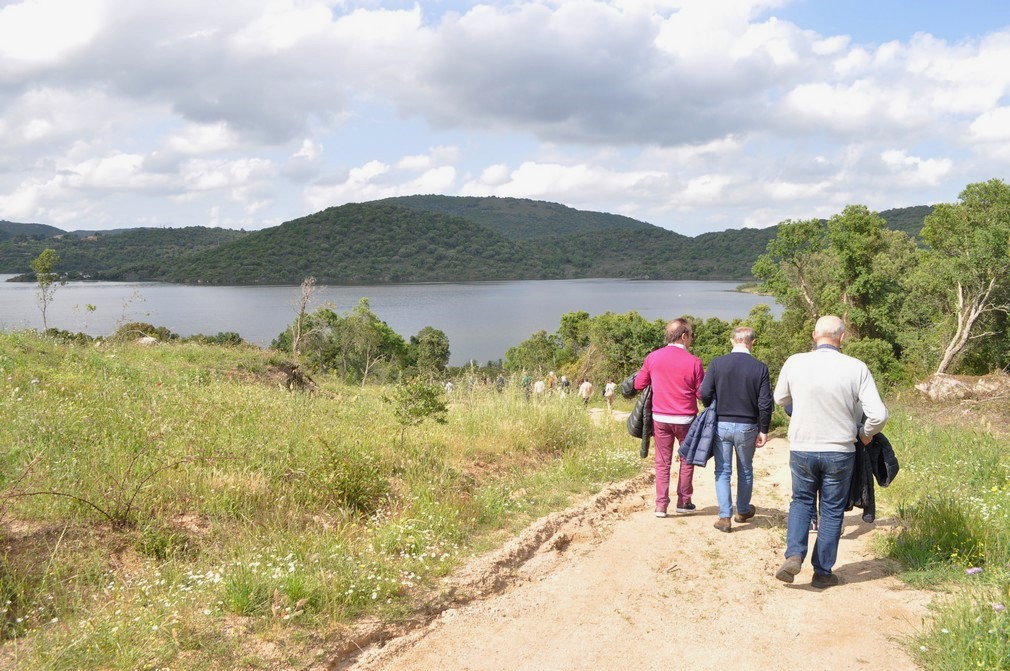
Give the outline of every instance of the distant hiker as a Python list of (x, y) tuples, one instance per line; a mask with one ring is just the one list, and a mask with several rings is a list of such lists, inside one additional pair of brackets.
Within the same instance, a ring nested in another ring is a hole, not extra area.
[(544, 394), (546, 388), (546, 384), (544, 380), (537, 379), (533, 386), (533, 391), (535, 395), (540, 396)]
[(593, 392), (593, 385), (588, 379), (584, 378), (578, 389), (578, 396), (583, 399), (584, 406), (587, 406)]
[(560, 384), (561, 392), (561, 396), (564, 397), (569, 392), (571, 384), (570, 380), (564, 375), (562, 375)]
[(549, 394), (553, 394), (558, 382), (554, 371), (549, 371), (546, 381), (546, 388)]
[(503, 373), (499, 373), (496, 379), (495, 386), (496, 390), (500, 393), (504, 390), (506, 383), (505, 377), (504, 377)]
[(608, 412), (613, 412), (613, 399), (616, 391), (617, 385), (613, 380), (609, 379), (605, 386), (603, 394), (606, 401), (608, 409)]
[[(741, 524), (755, 517), (756, 509), (751, 500), (753, 488), (753, 459), (756, 449), (765, 445), (774, 407), (768, 367), (750, 355), (756, 336), (752, 328), (740, 326), (731, 335), (732, 352), (711, 360), (701, 387), (701, 401), (708, 407), (717, 399), (716, 413), (717, 419), (716, 438), (714, 450), (715, 464), (715, 486), (719, 509), (718, 519), (713, 526), (720, 531), (731, 532), (731, 519)], [(736, 513), (734, 516), (731, 481), (734, 453), (737, 461), (737, 486)]]
[(792, 355), (783, 366), (774, 391), (774, 401), (782, 406), (793, 405), (789, 428), (792, 495), (789, 510), (785, 555), (786, 559), (774, 576), (782, 582), (792, 583), (807, 554), (811, 520), (815, 518), (815, 504), (820, 496), (820, 523), (811, 558), (814, 573), (811, 585), (816, 588), (826, 588), (839, 584), (838, 576), (831, 571), (835, 563), (855, 460), (855, 442), (857, 438), (864, 444), (869, 444), (873, 436), (881, 431), (889, 416), (871, 374), (864, 362), (839, 352), (845, 325), (837, 316), (824, 316), (817, 320), (813, 333), (816, 349), (810, 352)]
[(533, 384), (532, 377), (525, 371), (523, 371), (523, 376), (521, 379), (521, 384), (525, 398), (528, 401), (530, 397), (532, 389)]
[(454, 388), (452, 381), (447, 381), (445, 385), (445, 389), (446, 393), (450, 394), (453, 392)]
[[(697, 401), (700, 397), (700, 388), (704, 378), (702, 361), (687, 350), (694, 338), (691, 323), (685, 319), (676, 319), (666, 324), (665, 331), (667, 345), (648, 354), (634, 381), (634, 389), (641, 390), (650, 385), (652, 389), (652, 414), (655, 443), (655, 477), (656, 495), (655, 516), (665, 518), (670, 501), (669, 490), (674, 441), (683, 442), (698, 411)], [(677, 513), (691, 513), (697, 508), (692, 501), (694, 466), (680, 459), (676, 509)]]

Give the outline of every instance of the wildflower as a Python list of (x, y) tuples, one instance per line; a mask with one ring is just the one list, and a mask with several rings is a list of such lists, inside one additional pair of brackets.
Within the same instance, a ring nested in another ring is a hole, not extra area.
[(944, 628), (940, 631), (944, 634), (948, 634), (951, 632), (946, 628)]
[(978, 574), (982, 572), (982, 568), (980, 567), (971, 567), (973, 568), (969, 568), (965, 571), (967, 575), (973, 575)]
[(994, 611), (997, 612), (1004, 612), (1005, 608), (1004, 604), (997, 602), (993, 602), (991, 605)]

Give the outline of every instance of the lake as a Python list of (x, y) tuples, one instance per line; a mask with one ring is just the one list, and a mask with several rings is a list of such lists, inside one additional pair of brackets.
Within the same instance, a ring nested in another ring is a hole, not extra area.
[[(669, 319), (686, 314), (701, 318), (716, 317), (728, 320), (744, 316), (757, 304), (770, 303), (776, 316), (782, 311), (770, 298), (735, 291), (736, 283), (730, 282), (591, 279), (575, 280), (483, 282), (319, 287), (310, 308), (328, 304), (340, 313), (354, 307), (362, 297), (368, 298), (372, 310), (406, 340), (427, 325), (443, 330), (450, 340), (452, 365), (463, 365), (472, 359), (482, 363), (504, 357), (506, 351), (539, 330), (557, 331), (562, 314), (583, 309), (591, 315), (636, 311), (648, 319)], [(295, 319), (300, 290), (291, 286), (195, 286), (154, 283), (74, 282), (58, 287), (47, 312), (49, 326), (94, 335), (110, 335), (123, 322), (144, 321), (185, 336), (199, 333), (211, 335), (226, 331), (237, 332), (247, 341), (265, 347)], [(6, 282), (10, 275), (0, 277), (0, 329), (43, 328), (35, 284)]]

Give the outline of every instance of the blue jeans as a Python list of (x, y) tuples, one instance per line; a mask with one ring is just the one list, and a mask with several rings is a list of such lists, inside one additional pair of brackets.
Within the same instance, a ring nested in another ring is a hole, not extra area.
[(803, 452), (791, 451), (790, 456), (790, 467), (792, 478), (792, 498), (790, 504), (788, 520), (786, 557), (799, 556), (802, 560), (807, 554), (810, 523), (816, 514), (817, 498), (820, 493), (820, 522), (811, 558), (811, 563), (815, 573), (830, 574), (837, 557), (837, 552), (856, 454), (845, 452)]
[(757, 424), (725, 422), (719, 421), (717, 425), (717, 439), (714, 444), (715, 472), (715, 486), (720, 518), (729, 518), (733, 513), (733, 504), (731, 490), (732, 460), (735, 451), (738, 470), (737, 481), (737, 512), (742, 514), (750, 510), (753, 487), (753, 471), (752, 464), (759, 432)]

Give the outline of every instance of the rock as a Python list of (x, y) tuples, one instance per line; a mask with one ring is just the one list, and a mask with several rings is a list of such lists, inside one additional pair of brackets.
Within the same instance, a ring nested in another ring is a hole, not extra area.
[(135, 340), (134, 343), (138, 345), (149, 346), (154, 345), (159, 343), (159, 340), (157, 338), (149, 336), (144, 336)]
[(987, 399), (1010, 394), (1010, 376), (1000, 373), (980, 377), (972, 376), (956, 376), (944, 374), (934, 374), (925, 381), (915, 385), (916, 389), (932, 400), (936, 401), (972, 399)]

